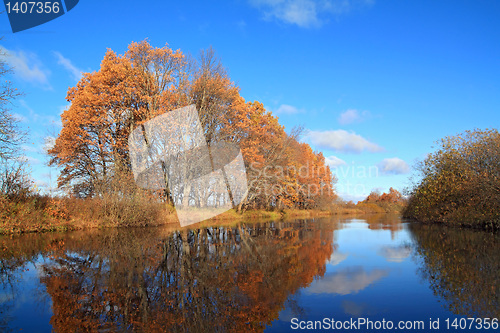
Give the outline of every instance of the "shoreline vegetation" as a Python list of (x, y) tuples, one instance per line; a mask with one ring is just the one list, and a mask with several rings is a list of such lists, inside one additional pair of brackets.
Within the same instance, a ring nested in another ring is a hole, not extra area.
[(439, 141), (437, 149), (434, 153), (429, 154), (426, 159), (417, 165), (418, 179), (409, 191), (409, 197), (408, 204), (403, 211), (403, 217), (410, 218), (425, 223), (439, 223), (456, 226), (500, 231), (500, 134), (497, 129), (491, 129), (481, 130), (477, 129), (472, 131), (467, 131), (454, 136), (447, 137)]
[[(15, 234), (41, 232), (56, 232), (82, 230), (98, 228), (131, 227), (140, 227), (169, 225), (180, 227), (173, 207), (162, 203), (153, 203), (144, 198), (138, 198), (132, 201), (115, 201), (98, 199), (52, 198), (48, 196), (33, 195), (22, 199), (10, 200), (5, 197), (0, 196), (0, 234)], [(404, 201), (380, 200), (385, 194), (372, 193), (366, 200), (356, 203), (339, 201), (333, 204), (327, 209), (288, 209), (276, 210), (250, 209), (240, 213), (233, 209), (215, 217), (193, 225), (193, 227), (202, 227), (208, 224), (229, 223), (239, 222), (248, 219), (271, 220), (282, 220), (292, 218), (301, 218), (389, 213), (400, 214), (404, 206)]]

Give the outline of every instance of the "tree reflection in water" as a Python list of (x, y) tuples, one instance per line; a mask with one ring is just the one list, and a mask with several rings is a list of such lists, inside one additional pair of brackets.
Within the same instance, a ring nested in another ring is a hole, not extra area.
[(333, 228), (310, 220), (292, 223), (245, 224), (232, 227), (216, 227), (168, 232), (162, 235), (159, 229), (118, 229), (101, 232), (70, 233), (50, 242), (50, 250), (42, 250), (43, 255), (50, 258), (39, 265), (41, 280), (51, 298), (53, 314), (50, 324), (55, 332), (92, 331), (190, 331), (261, 331), (278, 316), (289, 296), (312, 282), (314, 278), (325, 273), (325, 264), (333, 252)]
[(500, 318), (500, 263), (499, 259), (500, 249), (500, 235), (485, 232), (466, 229), (444, 227), (440, 225), (426, 225), (411, 223), (409, 228), (415, 241), (416, 251), (423, 260), (423, 264), (420, 270), (422, 276), (429, 281), (434, 294), (442, 298), (453, 313), (470, 317), (479, 317)]
[[(409, 270), (418, 269), (424, 282), (421, 290), (427, 291), (427, 280), (436, 297), (423, 297), (421, 306), (433, 306), (439, 299), (453, 314), (474, 317), (500, 317), (499, 289), (500, 284), (499, 235), (470, 230), (452, 229), (438, 225), (402, 224), (398, 217), (373, 215), (362, 219), (340, 219), (332, 218), (206, 227), (195, 229), (171, 230), (160, 228), (89, 230), (83, 232), (35, 234), (0, 238), (0, 330), (26, 326), (26, 317), (42, 327), (48, 323), (51, 309), (50, 323), (54, 332), (94, 331), (107, 332), (137, 331), (142, 332), (157, 332), (263, 331), (272, 322), (273, 328), (288, 327), (285, 317), (308, 318), (338, 307), (351, 317), (366, 314), (376, 316), (377, 310), (387, 305), (377, 292), (383, 285), (367, 290), (379, 280), (393, 281), (403, 287), (407, 282), (389, 268), (399, 264)], [(38, 304), (48, 314), (44, 317), (36, 316), (22, 299)], [(347, 255), (348, 246), (356, 246), (372, 260)], [(374, 238), (365, 246), (359, 246), (358, 241), (369, 235)], [(396, 317), (401, 303), (395, 302), (389, 311)], [(390, 231), (394, 240), (385, 240), (381, 231)], [(274, 322), (286, 306), (286, 316)], [(416, 260), (413, 264), (405, 259), (413, 254)], [(315, 313), (307, 301), (314, 299)], [(41, 292), (31, 294), (34, 284)], [(406, 242), (398, 240), (400, 232)], [(23, 271), (33, 268), (28, 275)]]

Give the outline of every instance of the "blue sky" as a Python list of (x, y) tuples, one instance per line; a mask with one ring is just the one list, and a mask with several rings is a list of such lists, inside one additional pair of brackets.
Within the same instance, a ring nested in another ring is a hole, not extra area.
[(45, 190), (55, 185), (57, 170), (43, 166), (47, 159), (42, 153), (44, 137), (56, 135), (60, 129), (59, 115), (67, 105), (65, 98), (68, 87), (75, 85), (82, 72), (97, 70), (107, 48), (123, 54), (130, 42), (148, 38), (152, 45), (160, 47), (168, 43), (171, 48), (195, 55), (202, 49), (213, 46), (246, 100), (258, 100), (279, 117), (287, 129), (300, 125), (305, 129), (302, 139), (327, 157), (339, 179), (337, 187), (342, 198), (359, 200), (375, 188), (386, 192), (391, 185), (401, 191), (407, 184), (412, 165), (431, 151), (435, 141), (442, 137), (475, 128), (498, 128), (500, 111), (500, 1), (482, 1), (254, 0), (219, 1), (99, 1), (81, 0), (75, 8), (63, 16), (40, 26), (13, 34), (6, 15), (0, 15), (0, 45), (9, 55), (8, 60), (15, 70), (12, 81), (25, 94), (11, 109), (30, 133), (30, 141), (23, 147), (39, 187)]

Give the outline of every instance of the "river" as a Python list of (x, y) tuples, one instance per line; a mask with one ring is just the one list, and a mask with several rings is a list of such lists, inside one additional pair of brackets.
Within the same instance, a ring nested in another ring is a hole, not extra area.
[(479, 231), (448, 228), (443, 226), (413, 223), (392, 215), (375, 215), (355, 218), (320, 218), (270, 222), (244, 222), (231, 225), (177, 230), (170, 228), (123, 228), (62, 233), (31, 234), (0, 237), (0, 331), (49, 332), (128, 332), (287, 332), (307, 328), (326, 331), (380, 332), (395, 330), (413, 332), (442, 331), (446, 332), (495, 331), (495, 319), (466, 319), (468, 318), (500, 318), (500, 235)]

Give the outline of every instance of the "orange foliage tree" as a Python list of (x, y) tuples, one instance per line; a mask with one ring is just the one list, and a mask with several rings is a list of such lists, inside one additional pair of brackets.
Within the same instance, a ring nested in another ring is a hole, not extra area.
[[(195, 104), (208, 146), (224, 142), (237, 143), (241, 148), (247, 171), (249, 192), (238, 208), (312, 208), (328, 205), (334, 198), (333, 187), (335, 180), (321, 153), (315, 153), (308, 144), (298, 142), (299, 130), (287, 133), (276, 117), (266, 110), (260, 102), (247, 102), (239, 95), (239, 89), (231, 80), (212, 49), (201, 52), (198, 60), (188, 60), (179, 50), (174, 51), (167, 46), (160, 48), (153, 47), (146, 41), (138, 43), (131, 43), (125, 55), (118, 55), (111, 50), (107, 51), (98, 71), (85, 74), (78, 84), (68, 90), (67, 99), (72, 104), (62, 115), (63, 127), (50, 153), (51, 164), (63, 167), (58, 182), (59, 186), (70, 186), (79, 196), (95, 196), (110, 189), (106, 186), (118, 172), (130, 175), (131, 169), (127, 140), (132, 130), (152, 118), (180, 107)], [(169, 202), (168, 187), (160, 197)]]

